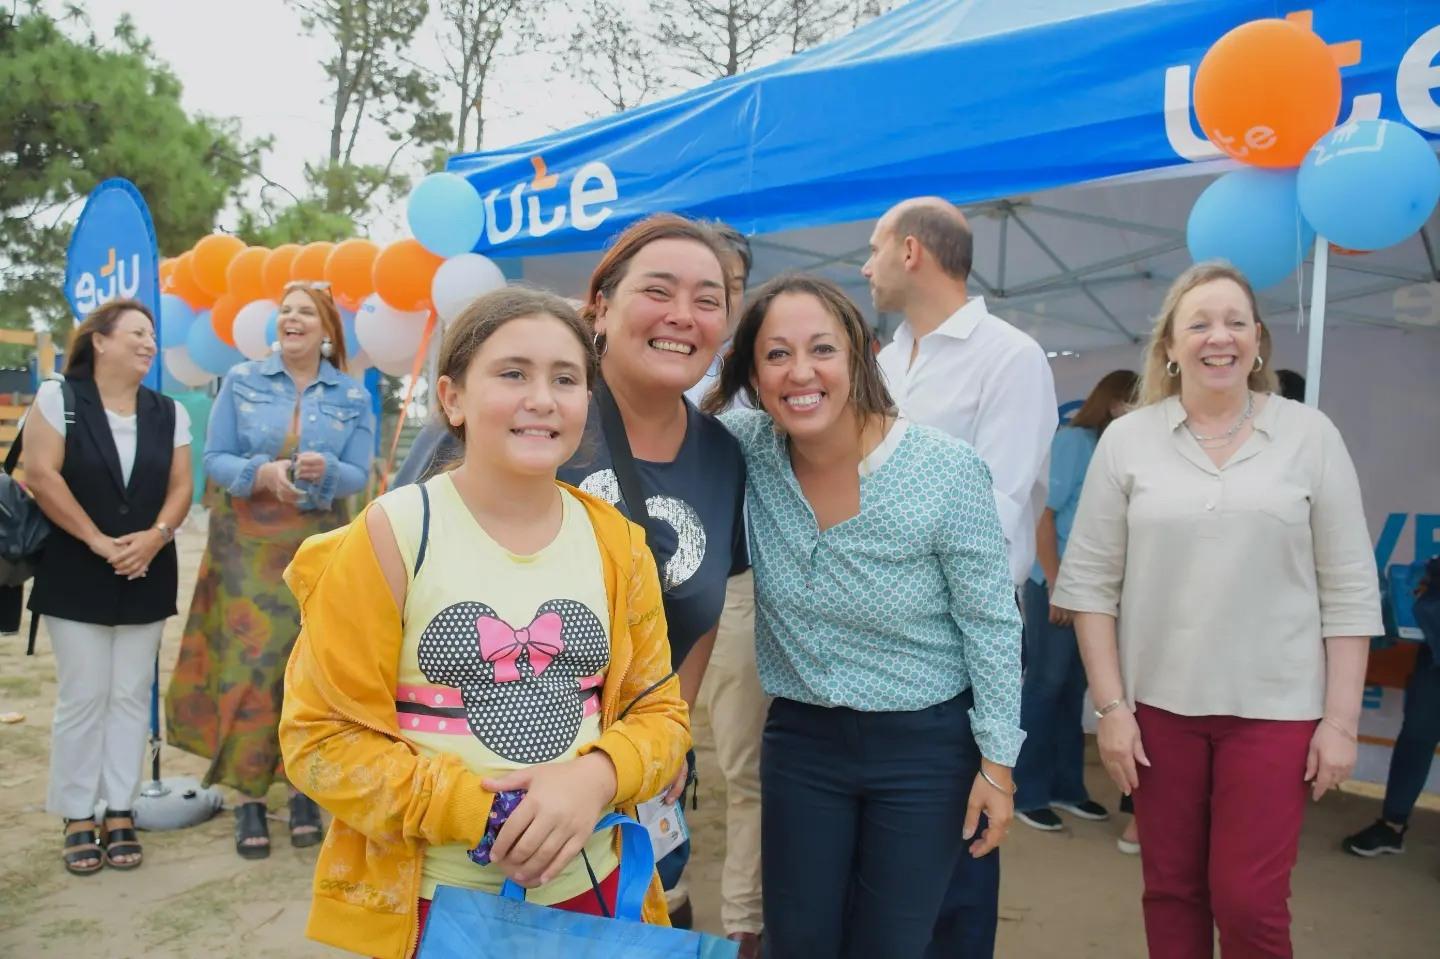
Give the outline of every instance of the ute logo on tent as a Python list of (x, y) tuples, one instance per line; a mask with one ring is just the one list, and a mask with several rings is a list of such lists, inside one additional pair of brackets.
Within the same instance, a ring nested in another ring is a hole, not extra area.
[(590, 231), (599, 227), (614, 212), (611, 206), (619, 197), (617, 181), (611, 168), (602, 161), (590, 161), (581, 166), (569, 180), (567, 191), (559, 174), (550, 173), (543, 156), (530, 157), (535, 176), (508, 189), (508, 203), (502, 201), (502, 188), (493, 189), (484, 196), (485, 214), (484, 238), (492, 248), (517, 238), (523, 231), (531, 237), (541, 238), (563, 227), (568, 220), (576, 230)]
[[(1436, 25), (1419, 36), (1406, 52), (1397, 69), (1396, 92), (1399, 109), (1412, 126), (1433, 133), (1440, 133), (1440, 104), (1434, 96), (1440, 88), (1440, 68), (1432, 65), (1440, 50), (1440, 25)], [(1181, 64), (1167, 68), (1164, 77), (1163, 110), (1166, 135), (1172, 149), (1186, 160), (1199, 161), (1225, 156), (1222, 150), (1192, 128), (1192, 64)], [(1382, 93), (1364, 93), (1353, 97), (1349, 116), (1341, 125), (1358, 120), (1379, 119), (1383, 103)], [(1328, 44), (1341, 68), (1360, 64), (1362, 56), (1362, 41), (1352, 39)], [(1288, 13), (1285, 19), (1313, 30), (1313, 13), (1309, 9)], [(1260, 149), (1265, 142), (1266, 130), (1256, 128), (1246, 132), (1246, 144)]]

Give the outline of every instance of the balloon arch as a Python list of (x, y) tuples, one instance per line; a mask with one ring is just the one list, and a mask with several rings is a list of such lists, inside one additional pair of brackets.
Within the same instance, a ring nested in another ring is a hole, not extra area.
[(484, 227), (484, 206), (479, 195), (466, 180), (451, 173), (435, 173), (422, 180), (409, 195), (407, 217), (413, 236), (382, 247), (365, 238), (282, 245), (272, 249), (248, 245), (230, 234), (207, 234), (188, 251), (161, 261), (160, 337), (166, 374), (186, 387), (201, 388), (242, 360), (264, 358), (275, 344), (278, 309), (287, 285), (295, 282), (326, 283), (341, 313), (351, 373), (373, 366), (391, 376), (411, 373), (438, 325), (447, 324), (478, 296), (505, 285), (506, 279), (497, 264), (473, 251)]

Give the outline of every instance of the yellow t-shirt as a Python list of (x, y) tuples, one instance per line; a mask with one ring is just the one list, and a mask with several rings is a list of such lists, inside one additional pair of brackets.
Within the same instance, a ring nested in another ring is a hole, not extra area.
[[(431, 504), (426, 556), (417, 576), (413, 570), (421, 538), (422, 504), (419, 486), (400, 487), (379, 499), (392, 526), (409, 577), (396, 696), (399, 727), (423, 754), (454, 753), (476, 774), (495, 776), (532, 765), (567, 760), (600, 736), (600, 695), (609, 661), (609, 616), (600, 549), (583, 504), (564, 491), (561, 529), (553, 541), (534, 555), (522, 556), (508, 552), (487, 534), (464, 504), (448, 473), (425, 483)], [(421, 896), (431, 898), (438, 884), (498, 892), (505, 878), (498, 868), (473, 864), (464, 845), (429, 846), (424, 861)], [(584, 862), (579, 856), (548, 885), (529, 891), (527, 899), (540, 904), (560, 903), (592, 889)], [(605, 878), (618, 864), (609, 830), (594, 835), (584, 848), (597, 877)]]

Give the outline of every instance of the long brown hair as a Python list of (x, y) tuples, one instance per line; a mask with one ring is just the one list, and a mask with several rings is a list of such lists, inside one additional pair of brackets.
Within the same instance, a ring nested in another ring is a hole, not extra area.
[[(550, 316), (562, 322), (575, 337), (582, 349), (587, 387), (592, 387), (598, 377), (598, 358), (588, 329), (570, 303), (562, 297), (543, 291), (512, 285), (484, 294), (469, 305), (451, 324), (442, 341), (438, 365), (438, 374), (460, 383), (483, 344), (502, 327), (513, 320), (534, 316)], [(465, 437), (464, 426), (451, 425), (438, 403), (435, 412), (452, 435), (463, 445)]]
[(1208, 261), (1191, 266), (1174, 281), (1167, 292), (1147, 346), (1136, 405), (1147, 406), (1181, 393), (1181, 377), (1168, 375), (1166, 348), (1173, 338), (1175, 319), (1181, 299), (1192, 290), (1213, 281), (1230, 280), (1240, 287), (1247, 299), (1259, 331), (1258, 351), (1262, 364), (1261, 370), (1251, 372), (1248, 382), (1251, 390), (1264, 393), (1274, 393), (1279, 386), (1270, 365), (1272, 344), (1268, 327), (1262, 321), (1254, 291), (1244, 274), (1226, 261)]
[(64, 376), (79, 379), (94, 379), (95, 351), (93, 341), (95, 335), (111, 336), (118, 321), (126, 312), (135, 311), (145, 316), (154, 331), (155, 320), (151, 309), (139, 300), (128, 298), (120, 298), (107, 301), (88, 314), (82, 323), (72, 331), (64, 372)]
[(297, 280), (289, 283), (284, 287), (280, 303), (293, 292), (304, 292), (314, 305), (321, 322), (323, 334), (331, 340), (331, 353), (327, 360), (339, 371), (348, 373), (348, 360), (342, 321), (336, 304), (328, 288), (319, 286), (309, 281)]
[(1115, 418), (1113, 410), (1117, 404), (1129, 405), (1134, 402), (1134, 394), (1139, 381), (1137, 374), (1129, 370), (1115, 370), (1102, 377), (1089, 394), (1079, 410), (1073, 415), (1068, 426), (1093, 429), (1098, 434), (1102, 434)]
[(862, 426), (878, 415), (894, 415), (896, 408), (879, 368), (873, 345), (875, 338), (859, 309), (837, 285), (819, 276), (794, 273), (779, 276), (762, 285), (748, 304), (740, 320), (716, 384), (703, 400), (702, 410), (712, 414), (725, 410), (736, 395), (743, 393), (754, 408), (763, 408), (753, 383), (755, 375), (755, 347), (759, 332), (774, 300), (784, 294), (804, 294), (814, 297), (840, 325), (848, 342), (851, 391), (848, 400)]
[(593, 331), (601, 294), (612, 300), (616, 289), (627, 273), (630, 263), (639, 252), (653, 242), (666, 239), (685, 239), (701, 244), (712, 252), (720, 269), (727, 313), (730, 305), (728, 277), (725, 267), (725, 257), (731, 250), (711, 227), (674, 213), (658, 213), (634, 223), (615, 238), (591, 274), (581, 316)]

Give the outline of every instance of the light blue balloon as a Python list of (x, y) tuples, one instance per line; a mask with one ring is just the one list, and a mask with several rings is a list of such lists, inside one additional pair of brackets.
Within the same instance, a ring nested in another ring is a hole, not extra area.
[(473, 250), (480, 238), (485, 222), (484, 203), (480, 195), (464, 178), (452, 173), (435, 173), (427, 176), (414, 187), (409, 196), (407, 206), (407, 219), (412, 234), (421, 245), (434, 254), (446, 258)]
[(195, 319), (195, 311), (181, 298), (172, 294), (162, 294), (160, 299), (159, 320), (160, 325), (159, 334), (162, 347), (179, 345), (186, 342), (189, 330)]
[(278, 342), (278, 310), (271, 312), (270, 316), (267, 321), (265, 331), (265, 342), (272, 345)]
[(1421, 229), (1440, 199), (1440, 160), (1422, 135), (1404, 124), (1383, 120), (1360, 120), (1335, 129), (1319, 141), (1305, 157), (1298, 174), (1299, 202), (1306, 218), (1319, 233), (1338, 246), (1359, 251), (1379, 250), (1399, 243)]
[(1246, 167), (1226, 174), (1210, 185), (1195, 202), (1188, 220), (1186, 242), (1192, 257), (1196, 262), (1215, 259), (1227, 260), (1245, 275), (1255, 289), (1264, 289), (1283, 281), (1295, 271), (1314, 242), (1314, 230), (1303, 220), (1297, 200), (1295, 173)]
[(196, 315), (187, 336), (186, 344), (191, 360), (202, 369), (216, 375), (222, 375), (237, 363), (245, 359), (244, 355), (238, 350), (223, 342), (214, 331), (211, 321), (210, 311), (206, 310)]

